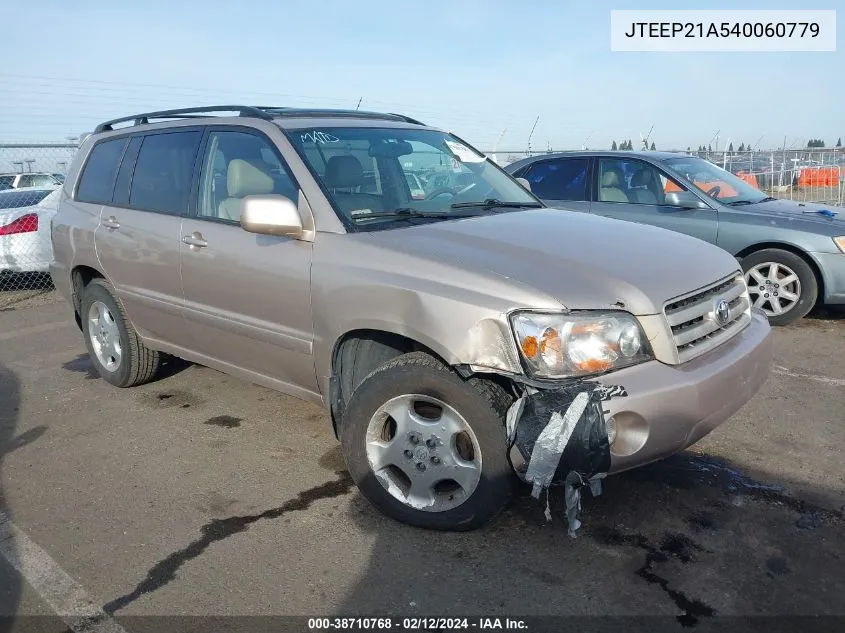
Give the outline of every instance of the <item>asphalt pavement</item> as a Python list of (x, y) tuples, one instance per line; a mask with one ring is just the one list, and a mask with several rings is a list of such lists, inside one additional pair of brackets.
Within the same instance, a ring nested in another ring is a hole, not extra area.
[(348, 477), (325, 410), (199, 366), (173, 361), (158, 381), (131, 390), (115, 389), (96, 376), (67, 304), (51, 294), (0, 309), (0, 554), (0, 612), (7, 629), (22, 630), (36, 620), (45, 632), (68, 630), (56, 612), (100, 614), (130, 632), (148, 616), (350, 615), (433, 616), (648, 616), (683, 627), (704, 627), (724, 616), (845, 616), (845, 466), (845, 313), (819, 314), (776, 332), (776, 368), (761, 392), (726, 424), (681, 455), (607, 479), (602, 496), (583, 495), (583, 525), (576, 539), (568, 538), (562, 498), (551, 496), (552, 523), (545, 522), (543, 508), (524, 488), (500, 518), (481, 530), (461, 534), (429, 532), (401, 525), (382, 516), (359, 495)]

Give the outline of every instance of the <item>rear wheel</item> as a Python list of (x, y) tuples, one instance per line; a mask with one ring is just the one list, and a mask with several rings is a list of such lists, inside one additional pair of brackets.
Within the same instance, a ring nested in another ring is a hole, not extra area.
[(771, 324), (776, 326), (787, 325), (804, 317), (814, 306), (818, 297), (818, 282), (812, 268), (803, 258), (789, 251), (778, 249), (765, 249), (753, 253), (742, 259), (742, 264), (752, 304), (765, 312)]
[(415, 352), (400, 356), (386, 363), (366, 377), (352, 395), (341, 428), (342, 449), (351, 475), (364, 496), (384, 513), (394, 519), (419, 527), (446, 530), (469, 530), (484, 524), (499, 513), (510, 497), (515, 479), (507, 459), (504, 417), (510, 398), (496, 383), (477, 379), (464, 380), (448, 367), (424, 352)]
[(85, 342), (91, 359), (100, 376), (109, 383), (119, 387), (132, 387), (149, 381), (154, 377), (161, 363), (160, 353), (149, 349), (143, 344), (129, 321), (121, 304), (115, 297), (110, 284), (101, 279), (94, 279), (86, 287), (82, 298), (80, 314)]

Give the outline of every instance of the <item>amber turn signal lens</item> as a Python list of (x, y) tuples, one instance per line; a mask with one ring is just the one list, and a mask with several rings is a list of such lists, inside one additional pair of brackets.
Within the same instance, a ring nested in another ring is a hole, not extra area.
[(538, 351), (538, 344), (537, 339), (533, 336), (527, 336), (522, 340), (521, 347), (523, 352), (527, 358), (533, 358), (537, 355)]
[(573, 364), (579, 369), (585, 372), (594, 373), (607, 371), (611, 368), (613, 364), (610, 360), (606, 360), (597, 358), (590, 358), (583, 361), (573, 361)]

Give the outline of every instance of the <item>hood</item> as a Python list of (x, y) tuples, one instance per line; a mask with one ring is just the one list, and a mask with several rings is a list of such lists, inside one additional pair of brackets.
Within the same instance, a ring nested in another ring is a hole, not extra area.
[[(839, 236), (845, 229), (845, 210), (832, 205), (778, 199), (747, 205), (734, 206), (722, 205), (729, 209), (744, 214), (750, 214), (762, 216), (770, 216), (802, 220), (812, 224), (829, 227), (836, 227)], [(835, 217), (830, 218), (818, 213), (821, 209), (836, 213)]]
[(564, 210), (544, 208), (435, 223), (402, 229), (380, 231), (367, 234), (380, 246), (478, 272), (488, 272), (543, 292), (570, 309), (590, 309), (620, 307), (639, 315), (660, 313), (667, 300), (709, 285), (740, 270), (737, 261), (727, 252), (701, 240), (660, 228)]

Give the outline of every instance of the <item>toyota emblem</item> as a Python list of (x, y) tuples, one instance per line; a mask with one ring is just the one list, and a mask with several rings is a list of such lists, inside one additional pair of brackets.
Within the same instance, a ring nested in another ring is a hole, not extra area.
[(729, 306), (727, 301), (723, 299), (719, 299), (715, 304), (714, 314), (719, 324), (723, 326), (727, 324), (730, 316)]

